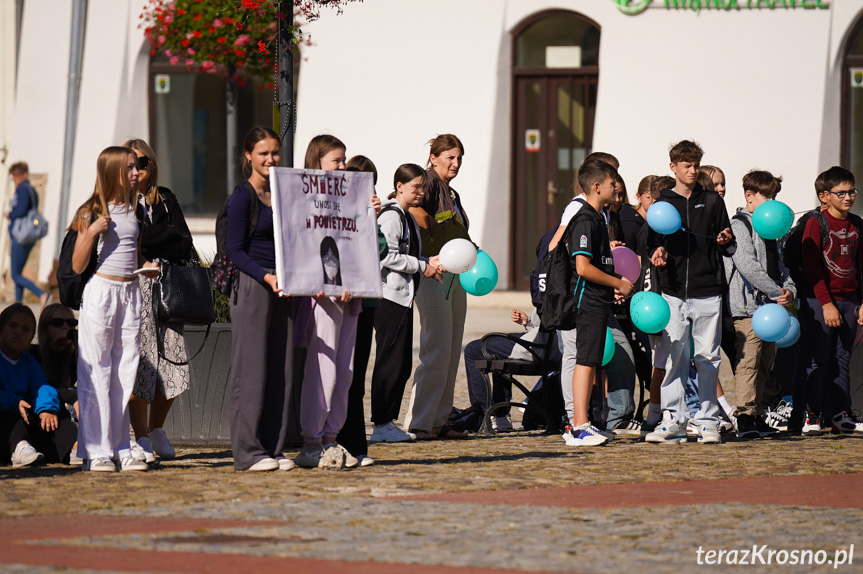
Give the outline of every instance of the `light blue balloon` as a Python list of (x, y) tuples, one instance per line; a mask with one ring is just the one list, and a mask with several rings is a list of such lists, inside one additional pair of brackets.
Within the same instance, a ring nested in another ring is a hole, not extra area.
[(613, 337), (612, 331), (607, 326), (606, 333), (602, 363), (603, 368), (609, 363), (613, 357), (615, 350), (615, 343)]
[(658, 333), (665, 329), (669, 322), (670, 318), (670, 308), (668, 304), (660, 294), (648, 291), (643, 291), (635, 294), (632, 298), (630, 304), (630, 315), (635, 326), (644, 333), (653, 334)]
[(789, 331), (790, 325), (789, 313), (781, 306), (775, 303), (771, 303), (759, 307), (755, 312), (752, 318), (752, 327), (755, 334), (764, 341), (769, 342), (774, 342), (780, 339)]
[(799, 321), (795, 316), (789, 314), (789, 322), (790, 324), (788, 330), (785, 335), (776, 341), (776, 346), (779, 348), (785, 348), (793, 346), (799, 339), (801, 333)]
[(752, 225), (755, 232), (764, 239), (772, 240), (779, 239), (787, 234), (790, 230), (793, 224), (794, 218), (794, 214), (790, 207), (780, 201), (772, 200), (764, 202), (756, 208), (752, 215)]
[(657, 201), (650, 206), (647, 213), (647, 223), (655, 232), (666, 235), (672, 234), (679, 230), (682, 224), (681, 217), (676, 208), (666, 201)]
[(485, 252), (481, 250), (477, 250), (477, 258), (476, 262), (472, 268), (466, 272), (459, 275), (459, 281), (466, 292), (475, 296), (483, 296), (489, 294), (496, 286), (498, 279), (498, 270), (492, 258)]

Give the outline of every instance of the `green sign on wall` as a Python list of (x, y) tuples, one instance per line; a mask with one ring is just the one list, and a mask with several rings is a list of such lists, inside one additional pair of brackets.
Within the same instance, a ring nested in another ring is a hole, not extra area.
[[(829, 0), (663, 0), (665, 9), (688, 9), (697, 12), (703, 9), (729, 10), (762, 9), (775, 9), (779, 8), (790, 9), (796, 8), (813, 9), (822, 9), (829, 8)], [(652, 4), (654, 0), (615, 0), (619, 8), (623, 13), (631, 15), (642, 13)]]

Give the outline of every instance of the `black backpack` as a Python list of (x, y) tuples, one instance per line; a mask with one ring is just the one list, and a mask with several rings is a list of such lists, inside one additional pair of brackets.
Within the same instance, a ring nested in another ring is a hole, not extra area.
[[(546, 330), (571, 330), (575, 328), (577, 309), (577, 302), (572, 285), (573, 271), (570, 253), (569, 239), (575, 216), (567, 226), (563, 237), (556, 247), (541, 259), (539, 277), (545, 276), (545, 284), (537, 310), (542, 326)], [(586, 202), (579, 198), (574, 201)]]
[[(87, 266), (83, 272), (79, 274), (74, 271), (72, 261), (74, 250), (78, 235), (77, 231), (71, 225), (64, 238), (60, 252), (56, 274), (58, 285), (60, 300), (63, 305), (75, 310), (79, 310), (81, 305), (85, 286), (94, 273), (98, 262), (98, 237), (94, 242)], [(136, 206), (136, 217), (141, 227), (145, 216), (144, 208), (139, 202)], [(91, 218), (91, 224), (95, 219)]]
[[(216, 243), (216, 253), (210, 267), (213, 283), (213, 288), (224, 295), (229, 295), (236, 291), (238, 285), (239, 269), (227, 258), (227, 218), (228, 204), (231, 197), (229, 196), (217, 216), (215, 229)], [(246, 239), (246, 248), (259, 221), (260, 205), (255, 189), (245, 180), (238, 186), (246, 190), (250, 195), (250, 208), (248, 233)]]
[(811, 217), (817, 217), (820, 225), (822, 246), (829, 241), (829, 225), (821, 210), (817, 208), (804, 214), (791, 229), (788, 234), (780, 240), (780, 256), (784, 265), (789, 271), (790, 276), (800, 290), (808, 284), (803, 267), (802, 248), (802, 241), (806, 225)]
[(540, 240), (536, 248), (537, 263), (535, 268), (530, 274), (530, 290), (532, 303), (536, 309), (541, 305), (542, 295), (546, 288), (546, 276), (542, 270), (542, 263), (545, 257), (548, 253), (548, 246), (557, 229), (555, 228), (546, 233)]

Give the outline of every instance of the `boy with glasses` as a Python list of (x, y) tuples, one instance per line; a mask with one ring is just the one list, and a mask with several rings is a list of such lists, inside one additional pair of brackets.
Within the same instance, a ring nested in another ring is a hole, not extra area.
[(851, 172), (841, 167), (834, 166), (818, 176), (815, 183), (816, 192), (825, 199), (827, 207), (822, 213), (829, 228), (828, 241), (822, 241), (821, 223), (816, 216), (808, 221), (803, 235), (802, 254), (803, 266), (809, 285), (806, 295), (807, 304), (801, 307), (801, 327), (807, 334), (803, 352), (806, 407), (802, 433), (809, 436), (821, 434), (822, 396), (824, 381), (832, 381), (828, 397), (833, 415), (831, 420), (833, 431), (863, 433), (863, 425), (851, 412), (849, 369), (851, 353), (858, 323), (863, 325), (863, 308), (858, 307), (861, 297), (861, 234), (863, 230), (863, 220), (849, 212), (856, 201), (855, 177)]

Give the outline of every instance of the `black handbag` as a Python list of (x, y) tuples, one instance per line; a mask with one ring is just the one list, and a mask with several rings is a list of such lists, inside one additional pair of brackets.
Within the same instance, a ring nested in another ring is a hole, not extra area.
[(160, 275), (153, 285), (153, 315), (157, 323), (180, 323), (196, 325), (207, 325), (207, 331), (201, 346), (197, 352), (184, 362), (176, 362), (166, 358), (163, 351), (161, 337), (157, 337), (158, 350), (160, 358), (177, 365), (186, 365), (202, 351), (210, 330), (210, 326), (215, 320), (213, 293), (207, 269), (199, 266), (181, 266), (162, 261), (160, 265)]

